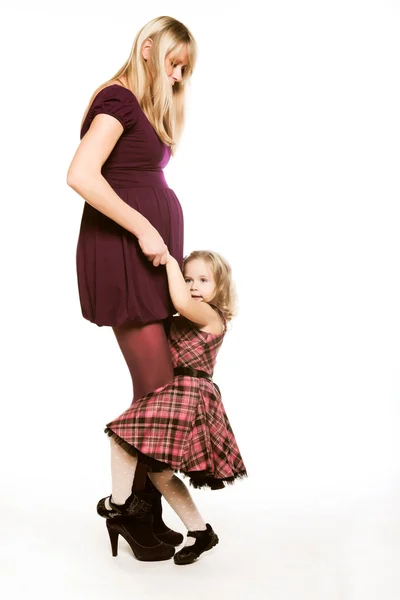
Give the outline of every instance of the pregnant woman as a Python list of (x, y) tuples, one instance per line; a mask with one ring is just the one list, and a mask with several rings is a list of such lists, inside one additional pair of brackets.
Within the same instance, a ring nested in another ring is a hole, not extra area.
[[(196, 43), (190, 31), (180, 22), (170, 17), (159, 17), (146, 24), (136, 36), (130, 57), (114, 77), (99, 87), (92, 96), (82, 122), (81, 141), (68, 170), (67, 182), (85, 201), (77, 250), (77, 268), (79, 293), (83, 316), (97, 326), (111, 326), (130, 372), (133, 384), (134, 401), (173, 379), (173, 365), (166, 333), (174, 311), (169, 294), (165, 265), (169, 251), (181, 266), (183, 259), (183, 216), (179, 201), (165, 181), (163, 170), (175, 149), (184, 123), (185, 86), (193, 71), (196, 58)], [(125, 517), (123, 525), (143, 549), (142, 560), (162, 560), (173, 556), (175, 546), (183, 540), (182, 535), (169, 529), (162, 520), (161, 495), (146, 476), (142, 466), (137, 472), (134, 488), (152, 508), (152, 512)], [(111, 467), (119, 462), (118, 448), (111, 439)]]

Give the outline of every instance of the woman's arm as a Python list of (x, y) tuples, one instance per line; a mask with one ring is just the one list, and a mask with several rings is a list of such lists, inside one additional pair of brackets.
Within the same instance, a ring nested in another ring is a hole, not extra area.
[(94, 118), (88, 131), (82, 140), (73, 158), (67, 174), (67, 184), (73, 189), (89, 204), (136, 236), (143, 252), (155, 266), (166, 263), (166, 247), (161, 237), (157, 231), (143, 215), (131, 207), (118, 196), (101, 174), (101, 169), (123, 132), (123, 125), (115, 118), (106, 114), (99, 114)]
[(218, 325), (221, 321), (219, 316), (215, 310), (210, 305), (205, 302), (198, 302), (191, 297), (190, 291), (185, 281), (178, 263), (168, 252), (166, 266), (168, 280), (169, 290), (172, 301), (175, 308), (180, 314), (200, 327), (204, 327), (212, 325)]

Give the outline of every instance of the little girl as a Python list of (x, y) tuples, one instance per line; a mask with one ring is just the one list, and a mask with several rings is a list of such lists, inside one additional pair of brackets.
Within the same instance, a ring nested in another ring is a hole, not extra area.
[[(97, 512), (106, 519), (114, 557), (117, 552), (118, 535), (125, 537), (137, 557), (143, 560), (154, 560), (143, 557), (122, 522), (121, 517), (146, 514), (149, 506), (139, 492), (132, 493), (132, 484), (138, 460), (148, 465), (150, 479), (181, 519), (188, 530), (186, 544), (174, 557), (175, 564), (189, 564), (218, 543), (218, 538), (210, 525), (205, 522), (195, 506), (186, 486), (173, 472), (180, 472), (189, 478), (193, 486), (220, 489), (237, 478), (247, 475), (237, 444), (222, 403), (219, 389), (212, 379), (216, 358), (226, 332), (226, 323), (233, 317), (235, 300), (230, 267), (222, 257), (215, 252), (197, 251), (190, 254), (184, 262), (183, 276), (176, 260), (168, 254), (166, 266), (170, 295), (179, 316), (174, 317), (169, 336), (169, 340), (174, 366), (174, 377), (172, 381), (137, 400), (120, 416), (107, 425), (106, 432), (111, 438), (112, 495), (99, 501)], [(170, 553), (166, 552), (159, 560), (170, 558), (174, 552), (173, 548)]]

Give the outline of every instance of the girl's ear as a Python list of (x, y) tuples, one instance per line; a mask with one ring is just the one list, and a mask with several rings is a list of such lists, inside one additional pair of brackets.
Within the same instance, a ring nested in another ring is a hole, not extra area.
[(150, 56), (150, 52), (152, 47), (153, 41), (149, 38), (147, 38), (144, 42), (142, 46), (142, 55), (145, 61), (147, 61), (148, 60)]

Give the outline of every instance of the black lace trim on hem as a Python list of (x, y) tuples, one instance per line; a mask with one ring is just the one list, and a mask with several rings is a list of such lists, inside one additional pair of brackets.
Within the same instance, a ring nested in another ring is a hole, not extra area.
[(187, 472), (180, 470), (174, 469), (169, 465), (142, 453), (142, 452), (124, 440), (106, 426), (105, 433), (111, 438), (129, 454), (132, 456), (138, 456), (138, 461), (147, 466), (149, 472), (161, 472), (165, 470), (172, 470), (181, 474), (188, 479), (191, 486), (198, 489), (207, 487), (213, 490), (222, 489), (228, 485), (232, 485), (237, 479), (242, 479), (247, 478), (247, 471), (245, 470), (236, 474), (233, 476), (220, 479), (215, 478), (209, 473), (205, 471), (195, 471)]

